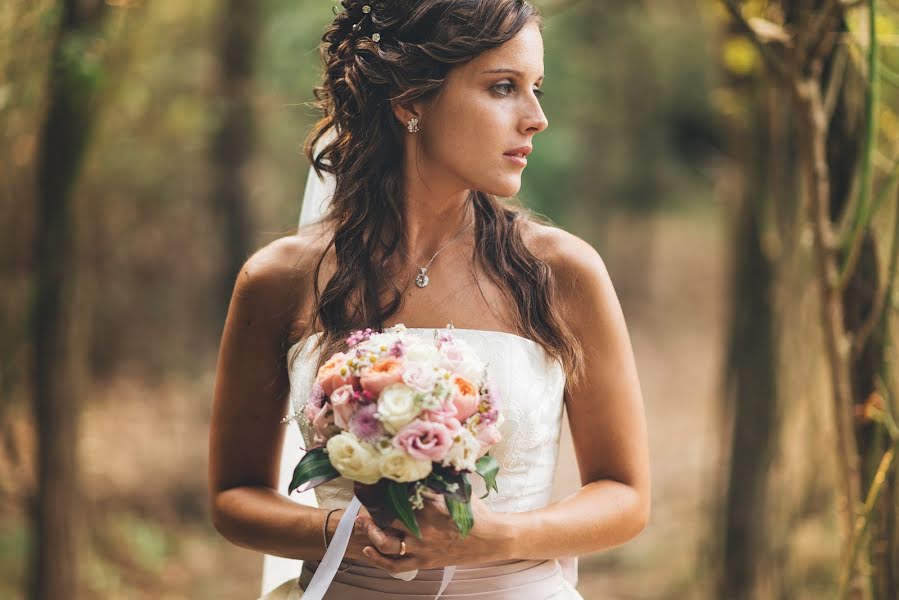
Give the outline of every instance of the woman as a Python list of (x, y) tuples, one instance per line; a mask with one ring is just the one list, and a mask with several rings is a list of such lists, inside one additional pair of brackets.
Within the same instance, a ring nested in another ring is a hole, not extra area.
[[(641, 394), (628, 334), (617, 297), (602, 260), (591, 246), (565, 231), (536, 220), (523, 208), (498, 200), (516, 195), (535, 136), (549, 125), (540, 104), (543, 69), (542, 21), (534, 7), (522, 0), (398, 0), (367, 3), (347, 0), (323, 37), (324, 81), (315, 93), (323, 115), (306, 140), (306, 152), (317, 172), (334, 177), (334, 195), (321, 220), (261, 249), (248, 259), (237, 279), (220, 347), (210, 439), (210, 494), (214, 525), (232, 543), (272, 555), (305, 560), (302, 572), (278, 593), (300, 594), (318, 566), (353, 490), (342, 477), (317, 488), (318, 509), (287, 500), (277, 489), (284, 414), (301, 406), (321, 359), (342, 348), (349, 332), (401, 323), (425, 335), (448, 322), (489, 361), (505, 396), (503, 439), (493, 452), (500, 464), (499, 493), (481, 501), (473, 493), (474, 529), (462, 540), (441, 501), (433, 498), (418, 517), (424, 539), (408, 535), (401, 524), (381, 530), (363, 510), (355, 521), (343, 565), (325, 598), (339, 599), (431, 598), (437, 593), (442, 566), (459, 565), (442, 598), (581, 598), (560, 572), (558, 558), (600, 551), (626, 542), (642, 532), (651, 510), (647, 439)], [(549, 505), (563, 403), (567, 410), (583, 487), (565, 499)], [(399, 581), (389, 574), (419, 570), (414, 581)]]

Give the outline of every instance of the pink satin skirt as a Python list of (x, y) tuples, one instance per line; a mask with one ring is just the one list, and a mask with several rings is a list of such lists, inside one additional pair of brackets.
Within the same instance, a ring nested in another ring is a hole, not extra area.
[[(583, 600), (580, 595), (564, 578), (557, 560), (513, 560), (458, 567), (450, 584), (440, 598), (461, 598), (481, 600)], [(430, 569), (420, 570), (416, 578), (408, 582), (394, 578), (383, 570), (351, 561), (351, 566), (347, 571), (337, 574), (325, 596), (325, 600), (384, 600), (398, 598), (405, 600), (433, 600), (439, 588), (443, 573), (443, 569)], [(299, 587), (304, 589), (308, 584), (318, 563), (314, 561), (305, 561), (299, 580)]]

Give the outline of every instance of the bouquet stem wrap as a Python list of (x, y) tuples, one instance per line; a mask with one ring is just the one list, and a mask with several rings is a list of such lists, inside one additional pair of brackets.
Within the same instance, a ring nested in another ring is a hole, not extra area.
[[(344, 513), (339, 522), (333, 538), (327, 549), (325, 554), (302, 597), (303, 600), (322, 600), (337, 572), (345, 554), (353, 528), (354, 521), (361, 507), (361, 503), (355, 495)], [(435, 599), (438, 600), (449, 584), (455, 572), (456, 566), (450, 566), (444, 568), (441, 584)], [(418, 571), (412, 571), (394, 575), (395, 577), (406, 580), (413, 580)], [(403, 575), (412, 575), (407, 579)]]

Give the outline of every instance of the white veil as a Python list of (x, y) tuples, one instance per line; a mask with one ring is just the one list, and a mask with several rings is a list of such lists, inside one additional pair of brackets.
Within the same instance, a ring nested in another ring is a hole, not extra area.
[[(310, 166), (300, 212), (299, 227), (317, 221), (326, 213), (335, 189), (335, 181), (332, 175), (325, 173), (323, 179), (319, 178), (314, 169)], [(262, 586), (262, 595), (266, 594), (286, 581), (299, 578), (302, 561), (265, 554), (263, 561)], [(281, 457), (278, 490), (285, 495), (295, 466), (302, 456), (301, 448), (304, 444), (298, 425), (294, 422), (288, 422)], [(313, 489), (300, 493), (298, 499), (300, 503), (312, 506), (318, 506)], [(316, 151), (323, 147), (333, 139), (335, 133), (333, 129), (320, 139)]]
[[(314, 168), (310, 165), (300, 212), (299, 227), (305, 225), (321, 218), (327, 210), (335, 190), (335, 180), (333, 176), (324, 172), (322, 180), (316, 174)], [(333, 127), (320, 139), (316, 151), (323, 147), (334, 139), (335, 135)]]

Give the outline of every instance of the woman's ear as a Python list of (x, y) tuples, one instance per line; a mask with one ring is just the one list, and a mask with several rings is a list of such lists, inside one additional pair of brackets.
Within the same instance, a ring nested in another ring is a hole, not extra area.
[(421, 112), (419, 104), (396, 104), (392, 105), (392, 109), (395, 116), (400, 123), (402, 127), (406, 127), (409, 121), (414, 117), (421, 119)]

